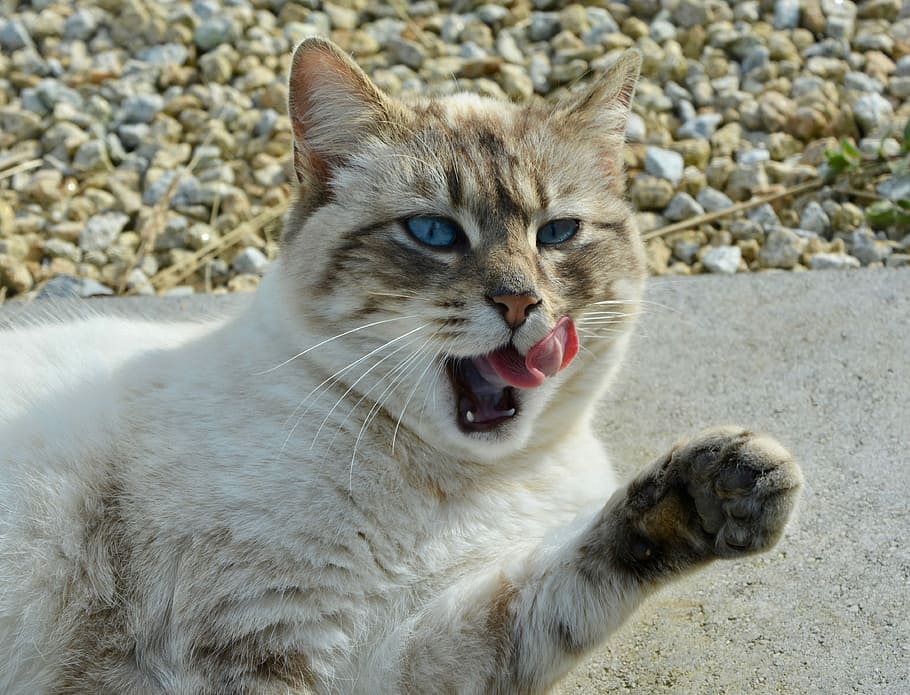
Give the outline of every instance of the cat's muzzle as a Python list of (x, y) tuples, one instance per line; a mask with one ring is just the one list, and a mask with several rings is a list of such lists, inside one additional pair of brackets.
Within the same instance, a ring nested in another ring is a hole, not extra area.
[(520, 391), (537, 387), (569, 365), (578, 352), (578, 340), (573, 321), (565, 315), (556, 324), (550, 332), (530, 349), (526, 355), (521, 355), (511, 343), (488, 354), (470, 358), (450, 358), (446, 364), (454, 392), (457, 417), (460, 428), (466, 432), (489, 431), (516, 416), (520, 409)]

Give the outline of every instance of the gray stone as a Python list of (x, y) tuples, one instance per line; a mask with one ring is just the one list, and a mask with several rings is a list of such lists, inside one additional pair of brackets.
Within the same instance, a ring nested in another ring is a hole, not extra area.
[(686, 239), (680, 239), (673, 244), (673, 255), (681, 261), (691, 265), (695, 260), (697, 254), (701, 247), (697, 241)]
[(891, 103), (887, 98), (875, 93), (868, 93), (859, 97), (853, 105), (854, 116), (863, 133), (870, 134), (889, 126), (893, 111)]
[(705, 25), (710, 18), (709, 11), (707, 4), (704, 0), (680, 0), (673, 11), (673, 17), (678, 25), (686, 28), (690, 28), (699, 25)]
[(35, 94), (44, 104), (48, 110), (53, 111), (55, 106), (62, 101), (78, 109), (84, 108), (84, 100), (78, 91), (69, 87), (61, 82), (55, 79), (48, 78), (41, 81), (35, 88)]
[(681, 192), (675, 195), (663, 212), (664, 217), (673, 222), (679, 221), (703, 214), (705, 210), (689, 193)]
[(769, 268), (791, 269), (798, 263), (805, 242), (798, 237), (794, 232), (788, 229), (776, 229), (769, 234), (759, 253), (759, 263), (762, 267)]
[(761, 148), (757, 148), (750, 150), (742, 150), (737, 153), (737, 162), (742, 165), (751, 165), (763, 162), (770, 161), (771, 157), (770, 153), (767, 149)]
[(426, 58), (426, 51), (421, 45), (416, 42), (408, 40), (395, 38), (389, 41), (387, 47), (389, 51), (391, 58), (396, 62), (416, 70), (420, 68)]
[(280, 163), (274, 162), (257, 168), (253, 173), (254, 180), (260, 185), (268, 187), (275, 187), (287, 182), (287, 179), (284, 168)]
[(630, 190), (630, 196), (634, 205), (640, 210), (661, 210), (668, 205), (674, 194), (674, 186), (667, 180), (646, 174), (639, 174), (633, 181)]
[(804, 208), (800, 217), (800, 228), (823, 235), (827, 233), (831, 227), (830, 219), (822, 207), (818, 202), (813, 200), (808, 203)]
[(73, 161), (73, 166), (82, 171), (93, 171), (105, 168), (109, 161), (107, 154), (107, 148), (104, 140), (91, 140), (81, 145), (77, 151)]
[(696, 118), (697, 114), (695, 108), (690, 101), (682, 100), (677, 103), (677, 112), (680, 120), (684, 123), (688, 122)]
[(662, 112), (671, 111), (674, 106), (670, 98), (666, 96), (661, 88), (657, 85), (646, 81), (643, 81), (638, 83), (636, 94), (636, 100), (642, 107), (648, 111)]
[(193, 0), (191, 4), (192, 11), (201, 19), (207, 19), (217, 15), (221, 12), (223, 12), (223, 7), (220, 2), (213, 0)]
[(860, 268), (861, 264), (857, 258), (843, 253), (818, 253), (813, 255), (809, 259), (809, 267), (813, 270), (819, 270)]
[[(395, 39), (401, 38), (402, 34), (408, 25), (399, 19), (388, 17), (383, 17), (375, 21), (366, 25), (365, 30), (378, 41), (381, 46), (387, 46), (389, 42)], [(459, 28), (459, 32), (464, 29), (464, 19), (453, 16), (453, 20)]]
[(0, 24), (0, 47), (8, 51), (15, 51), (26, 47), (30, 47), (34, 45), (28, 32), (22, 23), (17, 20), (11, 19)]
[(476, 16), (485, 23), (490, 25), (494, 25), (504, 20), (509, 15), (509, 10), (501, 5), (497, 4), (488, 3), (477, 7), (474, 11)]
[(128, 273), (126, 287), (140, 295), (149, 296), (155, 295), (155, 289), (151, 284), (147, 275), (139, 268), (134, 268)]
[(136, 149), (149, 139), (150, 126), (144, 123), (138, 123), (136, 124), (126, 124), (122, 125), (117, 128), (117, 134), (123, 146), (129, 150)]
[(741, 69), (743, 74), (747, 74), (757, 69), (767, 67), (770, 62), (770, 53), (767, 47), (760, 45), (750, 50), (744, 58), (741, 64)]
[(677, 35), (676, 27), (669, 21), (659, 19), (655, 19), (650, 26), (650, 38), (658, 44), (662, 44), (669, 40), (675, 40)]
[(488, 52), (480, 46), (472, 41), (469, 41), (462, 44), (460, 50), (460, 57), (468, 61), (473, 60), (482, 59), (488, 57)]
[(165, 102), (164, 97), (158, 94), (138, 94), (127, 97), (122, 104), (121, 119), (124, 123), (151, 123), (154, 118), (164, 107)]
[(734, 203), (727, 195), (722, 192), (710, 187), (706, 187), (697, 193), (696, 200), (703, 208), (706, 212), (714, 212), (732, 207)]
[(901, 152), (901, 144), (893, 137), (885, 138), (862, 138), (859, 143), (858, 147), (862, 154), (870, 158), (874, 158), (880, 155), (886, 158), (890, 158), (899, 156)]
[(851, 71), (846, 76), (844, 82), (844, 86), (849, 89), (861, 92), (880, 93), (884, 92), (884, 86), (880, 81), (861, 72), (855, 71)]
[(864, 228), (856, 230), (850, 234), (847, 240), (849, 248), (850, 254), (858, 259), (865, 266), (871, 263), (876, 263), (884, 261), (893, 251), (892, 247), (884, 242), (878, 241), (869, 229)]
[[(466, 27), (465, 17), (455, 14), (449, 14), (444, 17), (440, 30), (440, 35), (444, 42), (451, 44), (456, 44), (460, 39), (462, 33)], [(394, 36), (390, 34), (387, 36), (387, 40), (400, 37), (401, 31), (400, 29)], [(376, 24), (374, 23), (370, 25), (371, 29)]]
[(24, 110), (37, 114), (40, 116), (45, 116), (52, 112), (40, 97), (36, 88), (30, 87), (26, 87), (20, 93), (21, 104)]
[(64, 26), (64, 31), (63, 35), (64, 39), (86, 41), (94, 35), (98, 26), (98, 22), (94, 12), (88, 9), (79, 9), (66, 19)]
[(528, 67), (528, 73), (534, 86), (535, 91), (542, 94), (546, 93), (549, 89), (549, 80), (552, 69), (549, 59), (545, 53), (541, 52), (537, 52), (532, 55)]
[(710, 249), (702, 258), (702, 263), (707, 270), (712, 273), (726, 274), (731, 275), (736, 273), (739, 268), (742, 256), (741, 250), (738, 246), (721, 246)]
[(558, 33), (560, 29), (560, 19), (558, 14), (553, 12), (533, 12), (531, 15), (531, 22), (527, 32), (532, 41), (547, 41)]
[(669, 97), (674, 105), (678, 107), (681, 102), (689, 102), (691, 99), (691, 95), (687, 89), (673, 81), (667, 81), (664, 86), (664, 94)]
[(890, 94), (899, 99), (904, 100), (910, 97), (910, 76), (892, 76), (888, 83), (888, 90)]
[(51, 299), (86, 298), (98, 296), (109, 296), (114, 294), (113, 290), (109, 287), (89, 278), (77, 277), (70, 275), (62, 274), (56, 276), (46, 283), (38, 293), (35, 299)]
[(140, 60), (157, 66), (174, 65), (185, 65), (189, 54), (187, 49), (183, 44), (175, 43), (166, 43), (150, 46), (142, 49), (137, 52), (136, 57)]
[(239, 273), (263, 274), (267, 268), (269, 264), (267, 257), (258, 249), (254, 247), (247, 247), (236, 256), (232, 264), (235, 271)]
[(653, 176), (669, 180), (675, 187), (682, 179), (684, 171), (684, 159), (682, 155), (672, 150), (651, 146), (646, 151), (644, 166), (645, 171)]
[(627, 142), (635, 142), (639, 143), (644, 142), (647, 135), (645, 122), (643, 118), (636, 113), (630, 113), (626, 124), (625, 135)]
[(90, 217), (79, 237), (79, 244), (84, 252), (96, 250), (104, 251), (114, 242), (129, 221), (129, 217), (125, 213), (115, 212), (108, 212)]
[(902, 254), (894, 253), (885, 258), (885, 265), (889, 268), (901, 268), (910, 267), (910, 254)]
[(189, 199), (194, 191), (200, 185), (198, 179), (191, 175), (176, 171), (166, 171), (145, 187), (143, 194), (143, 204), (148, 205), (155, 205), (163, 199), (175, 178), (180, 177), (179, 183), (175, 185), (171, 205), (191, 204)]
[(82, 251), (74, 244), (61, 239), (53, 238), (45, 241), (44, 246), (44, 251), (45, 255), (53, 258), (63, 258), (78, 264), (82, 259)]
[(766, 203), (751, 209), (747, 213), (748, 219), (757, 223), (767, 230), (781, 225), (780, 220), (773, 207), (770, 204)]
[(892, 200), (906, 199), (910, 199), (910, 174), (902, 174), (889, 177), (876, 186), (877, 193)]
[(773, 24), (774, 28), (779, 30), (794, 29), (799, 27), (800, 13), (800, 0), (775, 0)]
[(725, 191), (728, 196), (735, 200), (746, 200), (752, 197), (756, 191), (766, 190), (769, 185), (767, 174), (762, 164), (753, 164), (751, 165), (737, 165), (728, 177)]
[(504, 64), (500, 66), (500, 83), (507, 96), (511, 99), (523, 101), (528, 99), (534, 94), (534, 84), (523, 68), (517, 65), (509, 64)]
[(201, 22), (194, 32), (194, 41), (197, 47), (204, 51), (210, 50), (221, 44), (232, 43), (238, 38), (240, 31), (233, 19), (224, 15), (215, 14)]
[(620, 28), (616, 21), (607, 9), (601, 7), (589, 6), (585, 6), (585, 10), (587, 19), (593, 30), (611, 33), (618, 33)]
[(677, 137), (681, 139), (688, 138), (709, 139), (723, 120), (722, 114), (712, 113), (708, 113), (699, 115), (680, 126), (677, 130)]
[(510, 63), (521, 64), (524, 62), (524, 55), (514, 37), (510, 32), (500, 31), (496, 38), (496, 49), (500, 56)]
[(6, 255), (0, 253), (0, 287), (4, 287), (14, 293), (20, 293), (28, 291), (33, 287), (34, 281), (30, 271), (24, 262), (19, 259)]
[(350, 30), (357, 28), (359, 18), (356, 10), (351, 8), (324, 2), (323, 9), (328, 16), (333, 29)]

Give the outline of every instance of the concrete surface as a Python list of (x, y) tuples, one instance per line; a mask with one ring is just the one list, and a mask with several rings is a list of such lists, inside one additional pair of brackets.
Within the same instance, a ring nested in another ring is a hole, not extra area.
[[(849, 272), (778, 273), (747, 276), (655, 280), (625, 372), (601, 410), (602, 431), (619, 469), (625, 475), (659, 455), (678, 438), (717, 423), (737, 423), (775, 433), (801, 459), (808, 484), (798, 518), (775, 552), (745, 561), (717, 563), (656, 594), (599, 653), (578, 668), (559, 690), (560, 695), (616, 692), (706, 694), (723, 693), (910, 694), (910, 298), (910, 271), (869, 270)], [(183, 299), (93, 300), (93, 307), (172, 318), (222, 310), (240, 298), (202, 297)], [(6, 317), (17, 310), (7, 305)]]

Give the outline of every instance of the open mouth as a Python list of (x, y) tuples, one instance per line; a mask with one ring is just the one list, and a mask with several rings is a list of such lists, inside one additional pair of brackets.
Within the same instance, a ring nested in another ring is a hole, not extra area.
[(468, 358), (448, 358), (447, 368), (454, 391), (456, 416), (460, 428), (467, 432), (489, 431), (516, 417), (520, 411), (521, 391), (535, 388), (566, 367), (578, 352), (578, 341), (573, 322), (569, 317), (562, 317), (546, 337), (533, 346), (526, 355), (522, 355), (510, 344), (485, 355)]

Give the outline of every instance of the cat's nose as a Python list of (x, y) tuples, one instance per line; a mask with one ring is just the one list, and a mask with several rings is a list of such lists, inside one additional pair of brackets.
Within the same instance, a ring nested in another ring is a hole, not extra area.
[(510, 294), (501, 294), (490, 297), (492, 302), (498, 305), (502, 312), (504, 319), (509, 326), (513, 328), (517, 328), (523, 324), (532, 308), (540, 302), (540, 299), (530, 294), (522, 294), (518, 295)]

